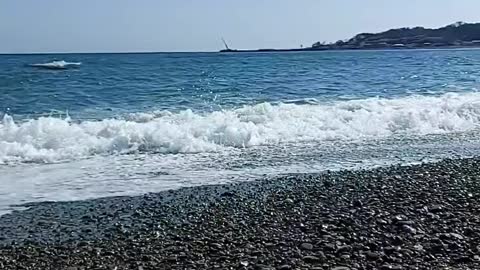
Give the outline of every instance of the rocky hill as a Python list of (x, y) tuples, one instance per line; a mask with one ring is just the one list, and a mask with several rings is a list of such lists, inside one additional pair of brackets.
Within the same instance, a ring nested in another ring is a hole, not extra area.
[(440, 28), (434, 29), (421, 27), (392, 29), (379, 33), (364, 33), (358, 34), (352, 38), (345, 40), (340, 40), (334, 43), (318, 42), (314, 43), (311, 47), (287, 49), (265, 49), (239, 50), (227, 48), (219, 52), (280, 52), (303, 51), (330, 50), (378, 49), (393, 49), (448, 48), (457, 48), (480, 47), (480, 23), (471, 23), (457, 22)]
[(417, 48), (440, 47), (457, 47), (480, 46), (480, 23), (468, 23), (458, 22), (447, 26), (436, 29), (432, 29), (421, 27), (393, 29), (379, 33), (361, 33), (348, 40), (327, 44), (318, 42), (312, 45), (309, 49), (357, 49), (380, 48)]

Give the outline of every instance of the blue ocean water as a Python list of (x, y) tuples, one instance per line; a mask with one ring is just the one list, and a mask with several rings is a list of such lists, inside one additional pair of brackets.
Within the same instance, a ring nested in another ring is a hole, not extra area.
[(364, 167), (398, 163), (418, 162), (446, 157), (477, 155), (480, 145), (477, 137), (480, 120), (480, 50), (399, 50), (395, 51), (346, 51), (274, 53), (238, 53), (74, 54), (46, 55), (0, 55), (0, 109), (3, 119), (0, 123), (0, 211), (10, 209), (9, 205), (32, 201), (80, 199), (103, 196), (134, 194), (193, 185), (239, 181), (285, 173)]
[[(75, 119), (117, 117), (127, 112), (142, 112), (156, 110), (178, 111), (188, 109), (201, 112), (235, 108), (244, 105), (253, 105), (264, 102), (288, 102), (294, 100), (315, 99), (322, 102), (339, 100), (362, 99), (372, 97), (392, 98), (415, 94), (426, 95), (475, 90), (478, 85), (480, 50), (457, 51), (358, 51), (326, 52), (226, 54), (210, 53), (113, 54), (31, 55), (0, 55), (0, 90), (2, 95), (0, 110), (24, 118), (30, 118), (68, 111)], [(30, 64), (52, 62), (55, 58), (71, 62), (82, 62), (81, 66), (57, 70), (33, 68)]]

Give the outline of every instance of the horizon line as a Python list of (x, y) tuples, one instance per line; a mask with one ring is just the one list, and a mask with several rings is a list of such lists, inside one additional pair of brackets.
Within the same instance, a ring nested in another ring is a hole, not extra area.
[(150, 54), (171, 53), (211, 53), (220, 52), (219, 51), (215, 51), (211, 50), (213, 51), (120, 51), (104, 52), (100, 51), (94, 52), (43, 52), (0, 52), (0, 55), (38, 55), (59, 54)]

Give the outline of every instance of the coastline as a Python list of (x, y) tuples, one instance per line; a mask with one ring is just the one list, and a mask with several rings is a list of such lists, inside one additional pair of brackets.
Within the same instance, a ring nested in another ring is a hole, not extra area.
[(240, 50), (230, 49), (227, 43), (222, 38), (225, 48), (219, 52), (277, 52), (300, 51), (314, 51), (337, 50), (369, 50), (404, 49), (431, 49), (442, 48), (446, 49), (459, 48), (469, 48), (480, 47), (480, 36), (478, 35), (480, 27), (480, 23), (467, 23), (460, 21), (435, 29), (420, 27), (422, 26), (397, 28), (377, 33), (360, 33), (349, 39), (343, 40), (339, 40), (333, 43), (320, 42), (316, 42), (309, 47), (288, 49), (269, 49), (247, 50)]
[(314, 52), (337, 51), (406, 51), (429, 50), (471, 50), (480, 49), (480, 45), (478, 46), (449, 46), (427, 47), (390, 47), (368, 48), (359, 47), (357, 48), (322, 48), (318, 49), (312, 48), (305, 48), (283, 49), (238, 49), (220, 50), (219, 53), (258, 53), (293, 52)]
[(0, 269), (264, 269), (446, 269), (451, 266), (457, 269), (480, 269), (480, 158), (463, 159), (448, 159), (434, 163), (386, 167), (368, 170), (329, 172), (314, 174), (294, 174), (281, 177), (233, 184), (185, 188), (133, 197), (117, 197), (71, 202), (51, 202), (27, 204), (28, 210), (14, 212), (0, 217)]

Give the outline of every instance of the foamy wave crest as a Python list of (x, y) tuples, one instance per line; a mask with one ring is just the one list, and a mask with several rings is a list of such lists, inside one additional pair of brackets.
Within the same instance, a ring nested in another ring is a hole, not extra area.
[(189, 110), (178, 113), (165, 112), (132, 114), (126, 119), (105, 119), (101, 121), (87, 121), (76, 123), (69, 120), (49, 117), (34, 119), (21, 123), (16, 123), (6, 114), (0, 124), (0, 162), (53, 162), (87, 157), (98, 154), (121, 153), (135, 151), (149, 151), (157, 153), (193, 153), (215, 151), (220, 151), (230, 147), (246, 147), (293, 142), (337, 140), (359, 140), (389, 136), (398, 134), (415, 135), (469, 131), (476, 128), (480, 122), (480, 93), (458, 94), (449, 93), (438, 97), (415, 96), (396, 99), (370, 99), (338, 102), (329, 104), (306, 105), (286, 104), (273, 105), (266, 103), (230, 110), (213, 112), (206, 114), (197, 114)]
[(46, 63), (31, 64), (32, 67), (46, 68), (49, 69), (65, 69), (69, 67), (77, 67), (81, 65), (81, 63), (79, 62), (67, 62), (63, 60), (59, 61), (54, 61)]

